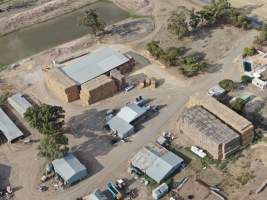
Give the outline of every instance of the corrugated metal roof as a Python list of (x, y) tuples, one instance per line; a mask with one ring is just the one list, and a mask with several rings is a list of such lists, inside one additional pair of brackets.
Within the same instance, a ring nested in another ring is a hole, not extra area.
[(146, 107), (142, 107), (136, 104), (132, 103), (131, 103), (127, 105), (120, 110), (117, 115), (109, 120), (107, 124), (113, 131), (116, 131), (119, 137), (122, 138), (128, 137), (129, 133), (133, 131), (134, 128), (130, 123), (141, 116), (148, 111)]
[(16, 94), (8, 98), (8, 102), (23, 118), (24, 116), (24, 112), (25, 114), (26, 110), (32, 106), (22, 95), (23, 94), (17, 93), (19, 94)]
[(184, 160), (178, 156), (159, 145), (155, 144), (152, 145), (148, 146), (147, 146), (137, 153), (131, 161), (132, 165), (136, 167), (142, 171), (147, 175), (154, 180), (159, 183), (160, 182), (167, 177), (170, 173), (171, 172), (182, 164)]
[(8, 141), (8, 142), (12, 142), (13, 140), (18, 138), (22, 136), (23, 136), (23, 134), (13, 122), (0, 107), (0, 131), (4, 134)]
[(70, 153), (63, 158), (54, 160), (52, 163), (56, 173), (58, 174), (67, 182), (76, 174), (83, 171), (87, 171), (86, 170), (85, 166), (81, 164), (79, 160), (71, 153)]
[(130, 132), (133, 131), (134, 127), (130, 124), (122, 119), (116, 116), (112, 118), (108, 123), (109, 126), (114, 132), (115, 130), (120, 138), (124, 138), (127, 137)]
[(147, 110), (147, 108), (146, 107), (142, 107), (136, 104), (132, 103), (129, 104), (121, 109), (119, 113), (116, 115), (120, 118), (124, 120), (129, 123), (130, 123), (144, 114)]
[(82, 84), (107, 72), (129, 61), (129, 58), (115, 50), (111, 48), (105, 48), (96, 52), (82, 57), (74, 60), (68, 65), (67, 66), (62, 68), (63, 71), (71, 78), (77, 82), (77, 83)]

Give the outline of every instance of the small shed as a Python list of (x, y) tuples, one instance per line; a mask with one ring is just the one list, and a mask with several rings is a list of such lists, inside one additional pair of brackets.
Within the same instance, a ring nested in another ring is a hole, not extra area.
[(53, 166), (55, 171), (65, 182), (67, 184), (71, 185), (87, 177), (87, 170), (85, 166), (81, 164), (79, 160), (71, 153), (69, 153), (63, 158), (54, 160), (52, 163)]
[(158, 183), (162, 182), (165, 179), (171, 176), (176, 170), (180, 169), (184, 162), (184, 160), (175, 154), (169, 151), (165, 148), (156, 143), (154, 144), (155, 143), (148, 145), (143, 148), (132, 158), (131, 163), (132, 165), (154, 180)]
[(25, 114), (26, 110), (32, 106), (30, 102), (24, 97), (23, 96), (22, 94), (18, 93), (8, 98), (8, 103), (19, 113), (21, 117), (24, 117), (24, 112)]
[(19, 129), (14, 123), (2, 109), (0, 107), (0, 132), (4, 134), (8, 141), (9, 142), (11, 143), (14, 140), (23, 136), (23, 134)]
[(161, 198), (167, 193), (168, 193), (168, 191), (169, 189), (167, 184), (165, 183), (162, 184), (156, 188), (152, 191), (152, 195), (153, 199), (157, 200)]

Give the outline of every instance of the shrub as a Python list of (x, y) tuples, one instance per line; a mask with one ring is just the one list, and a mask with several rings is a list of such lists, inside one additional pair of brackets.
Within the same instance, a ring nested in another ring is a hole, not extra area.
[(243, 51), (243, 57), (252, 56), (257, 54), (257, 51), (255, 47), (246, 47)]
[(243, 99), (239, 98), (236, 98), (235, 100), (230, 103), (230, 107), (236, 111), (240, 113), (242, 112), (244, 107), (246, 103)]
[(163, 49), (159, 46), (160, 42), (159, 41), (155, 41), (153, 40), (147, 44), (147, 49), (150, 53), (151, 55), (157, 59), (158, 59), (164, 55), (165, 53)]
[(241, 78), (241, 82), (245, 84), (247, 84), (251, 83), (253, 78), (250, 77), (246, 75), (243, 75)]
[(219, 86), (226, 90), (228, 92), (232, 90), (233, 90), (234, 86), (234, 82), (232, 80), (228, 79), (225, 79), (219, 82)]

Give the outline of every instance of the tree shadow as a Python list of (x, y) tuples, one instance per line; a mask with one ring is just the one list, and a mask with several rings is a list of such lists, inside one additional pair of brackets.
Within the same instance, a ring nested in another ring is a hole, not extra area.
[(211, 73), (215, 73), (221, 70), (223, 66), (223, 64), (216, 63), (214, 64), (207, 64), (207, 66), (204, 71), (204, 72)]
[(136, 63), (135, 68), (136, 69), (140, 69), (147, 66), (151, 64), (151, 63), (148, 59), (141, 55), (135, 52), (131, 51), (125, 53), (133, 57)]
[(0, 187), (1, 187), (0, 189), (4, 189), (6, 186), (10, 184), (9, 180), (11, 172), (11, 167), (3, 164), (0, 164)]
[(200, 40), (204, 40), (207, 39), (214, 37), (212, 35), (215, 31), (215, 30), (219, 28), (222, 29), (223, 29), (223, 25), (217, 25), (215, 26), (209, 27), (207, 26), (198, 28), (190, 34), (190, 38), (191, 38), (193, 42)]
[(249, 4), (251, 5), (246, 5), (239, 8), (238, 7), (238, 11), (245, 15), (250, 15), (253, 11), (254, 10), (258, 9), (259, 8), (264, 6), (264, 4), (253, 5)]

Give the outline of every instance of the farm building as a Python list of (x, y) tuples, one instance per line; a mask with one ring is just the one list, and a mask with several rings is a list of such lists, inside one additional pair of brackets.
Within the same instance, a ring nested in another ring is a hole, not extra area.
[(139, 105), (134, 103), (129, 103), (129, 104), (122, 108), (117, 114), (117, 115), (110, 119), (107, 123), (107, 124), (111, 130), (112, 130), (122, 139), (127, 137), (134, 132), (134, 124), (133, 126), (134, 121), (135, 121), (141, 117), (148, 111), (148, 107)]
[(170, 176), (171, 175), (182, 166), (184, 160), (175, 154), (169, 151), (165, 148), (157, 144), (151, 144), (149, 145), (144, 147), (132, 158), (131, 162), (132, 166), (136, 167), (137, 168), (158, 183), (159, 183)]
[(190, 97), (190, 98), (187, 104), (187, 108), (190, 108), (196, 106), (201, 106), (207, 110), (209, 112), (219, 119), (225, 124), (235, 131), (236, 133), (240, 135), (241, 143), (242, 146), (246, 146), (250, 144), (252, 141), (254, 137), (254, 127), (252, 123), (237, 113), (218, 101), (214, 98), (211, 97), (207, 95), (197, 94), (197, 95)]
[(8, 103), (19, 113), (21, 117), (24, 117), (24, 114), (27, 110), (29, 108), (32, 106), (30, 102), (22, 96), (23, 95), (19, 93), (17, 94), (16, 94), (8, 98)]
[[(111, 96), (113, 95), (115, 91), (120, 91), (125, 84), (125, 77), (122, 75), (131, 71), (135, 63), (134, 59), (130, 55), (125, 55), (111, 48), (104, 48), (93, 53), (81, 57), (69, 62), (66, 66), (59, 67), (55, 69), (48, 70), (46, 77), (47, 81), (47, 85), (49, 89), (55, 93), (59, 97), (63, 100), (67, 102), (71, 102), (76, 100), (80, 98), (80, 88), (83, 88), (82, 94), (83, 100), (86, 104), (90, 104), (90, 102), (95, 102)], [(108, 92), (109, 88), (105, 89), (103, 94), (103, 87), (110, 87), (112, 86), (112, 92)], [(92, 91), (89, 90), (93, 90), (93, 94), (97, 97), (91, 96)], [(111, 83), (107, 84), (107, 79)], [(114, 85), (115, 82), (116, 89), (114, 89)], [(113, 79), (114, 83), (110, 81)], [(97, 86), (93, 86), (94, 83)], [(90, 98), (92, 100), (86, 100)], [(103, 78), (105, 76), (108, 78)]]
[(71, 153), (70, 153), (63, 158), (54, 160), (52, 163), (53, 166), (56, 174), (57, 174), (63, 179), (65, 183), (71, 185), (87, 177), (87, 170), (85, 166), (81, 164), (79, 160)]
[(9, 143), (10, 143), (16, 139), (17, 139), (23, 136), (23, 134), (19, 129), (8, 116), (0, 107), (0, 131), (7, 139)]
[(240, 137), (238, 133), (233, 130), (225, 124), (219, 119), (209, 112), (204, 108), (200, 106), (196, 106), (188, 109), (182, 114), (179, 120), (178, 125), (181, 134), (189, 139), (192, 144), (200, 147), (206, 150), (216, 159), (225, 159), (234, 152), (235, 152), (241, 147), (240, 141)]

